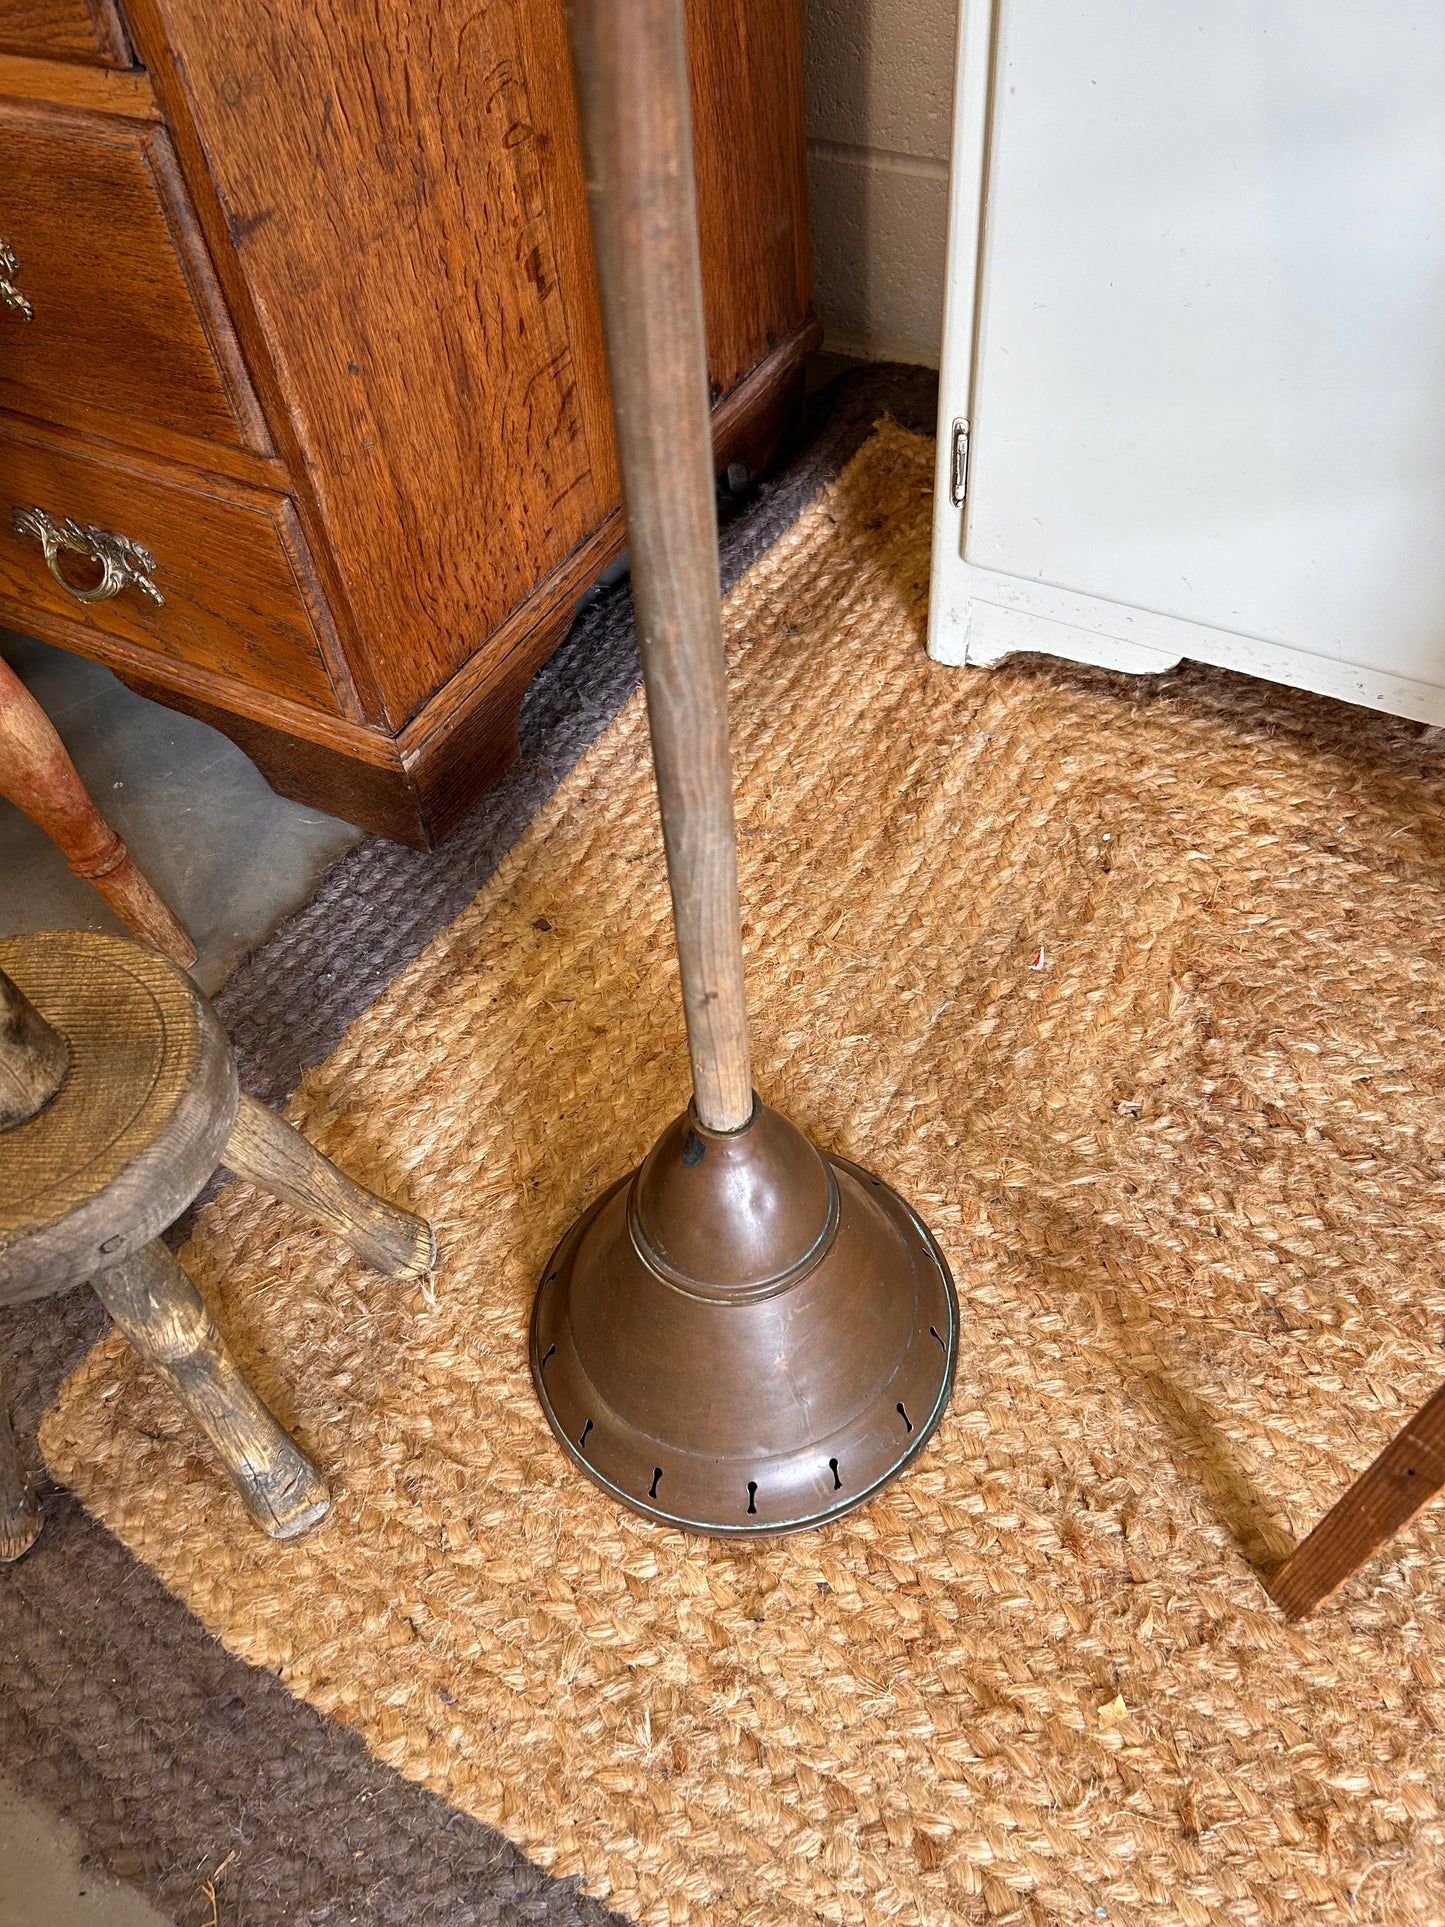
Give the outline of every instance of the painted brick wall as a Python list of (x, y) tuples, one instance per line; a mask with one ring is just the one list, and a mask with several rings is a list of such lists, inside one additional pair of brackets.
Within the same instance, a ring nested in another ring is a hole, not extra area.
[(871, 359), (895, 358), (937, 366), (941, 331), (953, 56), (960, 0), (803, 0), (814, 291), (830, 349)]

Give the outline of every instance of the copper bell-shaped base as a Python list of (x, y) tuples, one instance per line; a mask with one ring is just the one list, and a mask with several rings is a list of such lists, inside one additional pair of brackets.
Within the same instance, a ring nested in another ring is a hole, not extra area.
[(666, 1130), (639, 1169), (599, 1198), (567, 1234), (546, 1268), (533, 1313), (532, 1372), (547, 1419), (569, 1455), (606, 1491), (656, 1521), (711, 1535), (780, 1534), (818, 1525), (863, 1503), (920, 1451), (941, 1418), (951, 1387), (957, 1346), (958, 1306), (947, 1263), (926, 1228), (900, 1196), (858, 1166), (820, 1152), (783, 1116), (756, 1100), (748, 1125), (727, 1135), (702, 1128), (691, 1108)]

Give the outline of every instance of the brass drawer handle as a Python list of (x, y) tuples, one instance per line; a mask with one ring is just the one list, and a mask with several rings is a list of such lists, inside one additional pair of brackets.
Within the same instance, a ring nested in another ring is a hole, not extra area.
[(33, 321), (34, 313), (32, 305), (15, 283), (20, 271), (19, 261), (9, 243), (0, 237), (0, 304), (18, 312), (25, 321)]
[[(13, 525), (19, 535), (32, 537), (40, 544), (50, 573), (68, 594), (83, 604), (104, 601), (131, 585), (159, 605), (166, 600), (149, 576), (157, 565), (149, 551), (121, 534), (90, 525), (83, 528), (68, 519), (57, 524), (42, 508), (14, 508)], [(60, 560), (62, 553), (74, 553), (97, 565), (102, 572), (99, 581), (89, 586), (78, 584), (64, 572)]]

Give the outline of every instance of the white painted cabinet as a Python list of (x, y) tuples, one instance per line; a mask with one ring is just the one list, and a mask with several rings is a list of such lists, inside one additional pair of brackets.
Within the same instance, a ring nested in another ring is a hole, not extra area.
[(941, 661), (986, 663), (1020, 649), (1144, 671), (1192, 657), (1445, 724), (1445, 8), (1429, 0), (972, 0), (963, 17), (955, 114), (930, 649)]

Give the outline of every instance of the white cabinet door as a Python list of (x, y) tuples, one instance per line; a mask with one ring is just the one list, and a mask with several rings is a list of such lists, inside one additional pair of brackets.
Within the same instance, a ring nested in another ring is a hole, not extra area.
[(966, 0), (956, 96), (930, 651), (944, 662), (989, 662), (1020, 648), (1145, 671), (1191, 656), (1438, 723), (1445, 722), (1445, 6), (1419, 0)]

